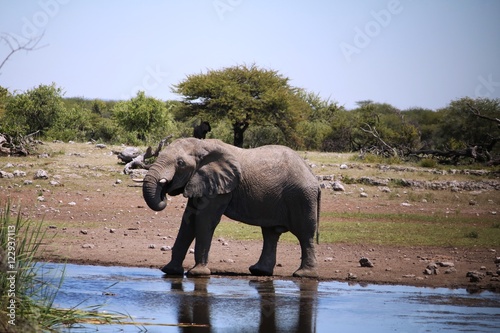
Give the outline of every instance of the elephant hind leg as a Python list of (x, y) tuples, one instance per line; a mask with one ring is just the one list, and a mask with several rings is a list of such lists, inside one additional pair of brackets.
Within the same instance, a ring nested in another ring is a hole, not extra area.
[(268, 228), (262, 227), (262, 233), (264, 241), (263, 246), (262, 252), (258, 262), (249, 268), (250, 272), (254, 275), (261, 276), (269, 276), (273, 275), (274, 268), (276, 264), (276, 256), (277, 244), (280, 237), (281, 233), (274, 228)]
[(301, 261), (301, 265), (298, 270), (293, 273), (293, 276), (298, 277), (303, 277), (316, 278), (318, 277), (317, 268), (317, 264), (314, 247), (314, 241), (313, 236), (307, 239), (303, 238), (298, 238), (301, 246), (302, 256)]

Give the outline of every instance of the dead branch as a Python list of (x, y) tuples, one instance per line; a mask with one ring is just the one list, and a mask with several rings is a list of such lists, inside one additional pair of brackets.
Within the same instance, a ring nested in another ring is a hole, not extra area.
[(393, 156), (398, 156), (397, 150), (396, 149), (392, 147), (383, 140), (378, 132), (375, 127), (373, 127), (367, 123), (365, 123), (365, 125), (367, 128), (360, 127), (361, 130), (372, 135), (387, 149), (392, 152)]
[(43, 37), (43, 33), (39, 36), (32, 38), (24, 40), (24, 41), (17, 37), (7, 33), (2, 33), (0, 36), (0, 42), (4, 43), (9, 47), (10, 51), (0, 64), (0, 70), (4, 66), (11, 56), (20, 51), (33, 51), (42, 47), (37, 46)]
[(42, 143), (42, 142), (33, 138), (33, 137), (40, 132), (39, 131), (23, 136), (13, 137), (7, 134), (0, 133), (0, 156), (26, 156), (32, 154), (36, 151), (37, 146)]
[(144, 154), (140, 154), (127, 163), (124, 168), (124, 174), (131, 174), (133, 169), (148, 169), (152, 165), (146, 163), (146, 160), (153, 157), (157, 157), (165, 145), (168, 144), (168, 140), (174, 136), (170, 135), (160, 141), (160, 143), (153, 154), (151, 146), (149, 146)]
[(487, 116), (481, 114), (479, 110), (471, 105), (470, 103), (467, 103), (467, 105), (470, 109), (472, 113), (473, 114), (477, 117), (480, 118), (495, 122), (496, 122), (499, 127), (500, 127), (500, 119)]

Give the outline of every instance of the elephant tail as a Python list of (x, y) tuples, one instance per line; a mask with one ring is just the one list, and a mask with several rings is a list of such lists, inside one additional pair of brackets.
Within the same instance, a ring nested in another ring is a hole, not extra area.
[(316, 230), (316, 242), (319, 246), (319, 228), (321, 204), (321, 189), (322, 188), (318, 187), (317, 207), (317, 211)]

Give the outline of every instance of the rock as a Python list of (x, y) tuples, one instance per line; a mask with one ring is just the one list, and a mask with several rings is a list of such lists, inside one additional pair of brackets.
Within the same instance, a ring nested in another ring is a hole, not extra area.
[(348, 169), (348, 166), (345, 164), (341, 164), (340, 167), (340, 169)]
[(449, 267), (449, 268), (445, 270), (444, 274), (451, 274), (456, 272), (457, 271), (455, 267)]
[(496, 257), (494, 261), (495, 264), (500, 264), (500, 257)]
[(360, 197), (365, 198), (369, 197), (367, 196), (369, 195), (365, 192), (361, 192), (360, 195)]
[(360, 259), (359, 262), (362, 268), (363, 267), (374, 267), (373, 263), (367, 258), (364, 257)]
[(38, 170), (37, 170), (34, 176), (34, 179), (48, 179), (48, 173), (44, 170), (40, 169)]
[(328, 257), (323, 260), (326, 262), (332, 262), (333, 261), (333, 257)]
[(437, 262), (435, 263), (441, 267), (453, 267), (455, 266), (453, 262)]
[(350, 271), (347, 276), (347, 280), (356, 280), (357, 278), (357, 277), (354, 273), (350, 273)]
[(231, 263), (231, 264), (236, 262), (232, 259), (221, 259), (220, 262)]
[(402, 205), (400, 206), (407, 207), (411, 207), (412, 205), (410, 203), (404, 202), (400, 204)]
[(150, 249), (155, 249), (156, 245), (155, 247), (155, 244), (151, 244), (147, 247)]
[(83, 243), (82, 248), (90, 249), (93, 249), (95, 247), (94, 244), (86, 243), (88, 244), (84, 244)]
[(122, 160), (124, 163), (128, 163), (132, 161), (135, 158), (141, 155), (142, 154), (141, 150), (135, 147), (127, 147), (121, 152), (113, 152), (116, 153), (118, 158)]
[(485, 274), (477, 271), (469, 271), (468, 273), (467, 271), (466, 277), (470, 278), (470, 282), (477, 282), (481, 281)]
[(189, 250), (189, 254), (194, 254), (194, 252), (195, 252), (193, 248), (192, 248), (190, 249)]
[(379, 187), (379, 190), (382, 192), (387, 193), (391, 193), (391, 191), (389, 187), (385, 186), (383, 187)]
[(437, 275), (439, 272), (436, 265), (434, 264), (430, 264), (432, 265), (428, 265), (426, 269), (422, 272), (426, 275)]
[(23, 184), (25, 185), (29, 185), (33, 184), (33, 181), (31, 180), (24, 180)]
[(24, 177), (26, 176), (26, 172), (19, 170), (14, 170), (13, 173), (14, 177)]
[(97, 143), (95, 147), (101, 149), (103, 149), (107, 147), (105, 144), (99, 143), (98, 145)]
[(80, 230), (80, 234), (82, 234), (87, 235), (88, 233), (88, 231), (86, 230)]
[(71, 206), (75, 206), (76, 204), (76, 202), (69, 202), (68, 205)]
[(173, 249), (169, 246), (162, 246), (160, 249), (160, 251), (170, 251)]
[(122, 180), (120, 179), (116, 179), (115, 182), (115, 184), (121, 184), (122, 182)]
[(110, 228), (112, 229), (109, 229), (110, 234), (111, 233), (115, 233), (116, 229)]
[(415, 275), (413, 274), (406, 274), (401, 277), (405, 278), (415, 278)]
[(483, 271), (487, 269), (486, 266), (481, 266), (480, 269), (481, 270)]
[(14, 174), (12, 173), (7, 172), (0, 170), (0, 178), (14, 178)]
[(338, 181), (334, 181), (331, 186), (332, 186), (332, 190), (334, 191), (338, 191), (345, 192), (345, 187)]

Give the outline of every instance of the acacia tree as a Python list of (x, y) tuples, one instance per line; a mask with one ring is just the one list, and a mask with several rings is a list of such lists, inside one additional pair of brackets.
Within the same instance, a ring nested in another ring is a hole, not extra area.
[(299, 140), (293, 130), (302, 116), (307, 116), (308, 106), (298, 95), (298, 89), (291, 87), (288, 78), (284, 77), (276, 71), (259, 68), (255, 65), (248, 66), (244, 64), (219, 70), (210, 70), (205, 73), (190, 75), (180, 83), (174, 86), (174, 92), (183, 96), (182, 112), (184, 116), (196, 116), (211, 121), (228, 120), (232, 126), (234, 141), (234, 145), (242, 147), (243, 143), (244, 132), (252, 125), (269, 126), (275, 126), (282, 131), (288, 143), (297, 145)]

